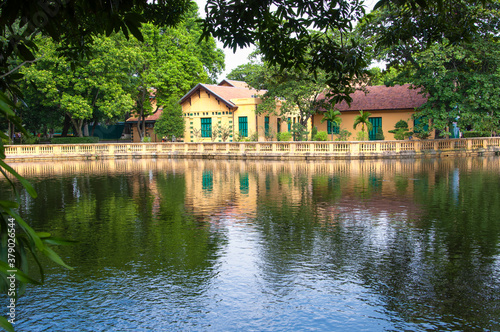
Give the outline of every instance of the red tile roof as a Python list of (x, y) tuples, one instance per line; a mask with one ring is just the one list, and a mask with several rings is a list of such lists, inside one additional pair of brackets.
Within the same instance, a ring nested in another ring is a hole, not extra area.
[[(146, 117), (146, 121), (157, 121), (161, 115), (163, 110), (164, 109), (160, 108), (154, 113)], [(133, 116), (126, 120), (126, 122), (137, 122), (138, 120), (138, 116)]]
[(401, 86), (397, 85), (392, 87), (380, 86), (371, 86), (367, 87), (368, 92), (366, 95), (364, 91), (358, 90), (353, 94), (351, 96), (353, 99), (350, 106), (345, 102), (335, 105), (341, 111), (354, 111), (361, 110), (365, 111), (382, 110), (414, 109), (419, 107), (427, 101), (427, 98), (420, 94), (420, 89), (410, 89), (409, 83)]

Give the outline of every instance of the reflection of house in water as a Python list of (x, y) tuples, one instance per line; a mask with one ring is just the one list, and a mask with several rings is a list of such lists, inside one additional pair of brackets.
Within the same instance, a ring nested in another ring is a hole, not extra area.
[(429, 159), (346, 161), (313, 162), (295, 161), (280, 162), (276, 161), (231, 161), (207, 160), (151, 159), (115, 160), (25, 163), (12, 163), (13, 167), (23, 176), (30, 178), (54, 177), (70, 174), (88, 174), (94, 176), (112, 176), (118, 174), (128, 175), (147, 172), (148, 176), (140, 180), (130, 177), (132, 195), (137, 198), (142, 195), (149, 195), (152, 199), (153, 213), (158, 213), (162, 198), (157, 185), (158, 173), (181, 175), (185, 182), (184, 204), (187, 211), (202, 219), (208, 218), (214, 222), (224, 220), (226, 216), (238, 220), (245, 220), (256, 215), (263, 202), (279, 207), (286, 205), (292, 209), (305, 205), (313, 207), (317, 216), (326, 221), (335, 220), (336, 216), (351, 214), (353, 219), (349, 222), (355, 223), (356, 213), (369, 213), (383, 218), (388, 215), (400, 215), (407, 220), (414, 213), (419, 213), (417, 194), (423, 195), (435, 185), (436, 178), (446, 181), (455, 194), (460, 190), (460, 175), (475, 170), (498, 169), (499, 158), (468, 158), (459, 163), (451, 159)]

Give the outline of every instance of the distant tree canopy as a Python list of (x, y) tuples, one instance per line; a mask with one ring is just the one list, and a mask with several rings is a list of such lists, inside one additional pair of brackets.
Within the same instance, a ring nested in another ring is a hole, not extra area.
[[(31, 113), (43, 111), (48, 116), (51, 111), (61, 114), (71, 120), (78, 136), (84, 135), (81, 129), (83, 124), (98, 121), (111, 122), (123, 119), (124, 114), (135, 109), (143, 121), (154, 110), (150, 102), (153, 87), (158, 107), (171, 96), (185, 94), (195, 83), (212, 81), (224, 69), (224, 54), (217, 48), (213, 39), (209, 39), (197, 45), (201, 32), (201, 27), (197, 21), (197, 7), (193, 6), (190, 17), (181, 23), (179, 27), (162, 28), (149, 23), (143, 24), (140, 30), (144, 42), (140, 42), (134, 36), (127, 39), (121, 34), (114, 33), (110, 36), (96, 36), (88, 47), (90, 52), (88, 57), (79, 60), (75, 69), (71, 70), (72, 62), (57, 50), (62, 46), (53, 42), (51, 38), (37, 36), (33, 41), (39, 50), (35, 53), (38, 61), (23, 68), (20, 73), (25, 73), (23, 89), (25, 93), (23, 113), (28, 120), (38, 118)], [(41, 119), (37, 129), (47, 124)], [(144, 126), (141, 122), (140, 134), (144, 134)], [(30, 127), (34, 127), (34, 123), (30, 122)]]
[[(500, 21), (500, 1), (483, 1), (443, 0), (438, 2), (424, 1), (422, 5), (409, 2), (389, 2), (366, 17), (360, 25), (359, 29), (376, 58), (387, 62), (390, 68), (395, 68), (398, 74), (390, 80), (394, 83), (410, 82), (413, 86), (421, 88), (429, 100), (420, 109), (419, 116), (424, 119), (432, 119), (432, 127), (444, 131), (455, 121), (460, 128), (493, 133), (500, 131), (500, 46), (498, 33)], [(421, 126), (427, 125), (427, 121), (420, 121)]]
[(331, 1), (326, 3), (318, 0), (306, 2), (295, 0), (277, 0), (271, 1), (253, 0), (238, 2), (226, 0), (208, 0), (206, 7), (207, 16), (204, 22), (204, 37), (213, 36), (222, 40), (225, 46), (234, 49), (255, 44), (259, 46), (265, 62), (280, 70), (285, 69), (306, 71), (313, 76), (322, 71), (332, 93), (338, 101), (350, 99), (349, 95), (353, 90), (351, 84), (354, 78), (362, 76), (366, 65), (362, 49), (349, 35), (355, 21), (364, 16), (364, 9), (361, 1)]

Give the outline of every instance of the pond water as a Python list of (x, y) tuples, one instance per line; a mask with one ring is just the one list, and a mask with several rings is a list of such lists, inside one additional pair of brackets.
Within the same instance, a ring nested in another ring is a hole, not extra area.
[[(468, 159), (302, 162), (179, 160), (127, 160), (43, 163), (17, 163), (12, 165), (33, 183), (40, 197), (34, 200), (21, 191), (21, 215), (37, 230), (80, 241), (77, 245), (60, 247), (56, 250), (74, 270), (69, 271), (44, 260), (46, 285), (28, 287), (17, 308), (17, 331), (406, 331), (500, 331), (500, 157)], [(2, 181), (0, 196), (9, 196), (7, 183)]]

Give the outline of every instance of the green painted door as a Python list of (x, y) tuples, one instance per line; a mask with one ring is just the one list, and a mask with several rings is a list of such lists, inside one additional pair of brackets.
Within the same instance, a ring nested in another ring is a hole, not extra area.
[(369, 140), (376, 140), (376, 136), (379, 129), (379, 127), (381, 131), (382, 125), (382, 118), (380, 117), (371, 117), (368, 119), (372, 125), (372, 130), (369, 131)]

